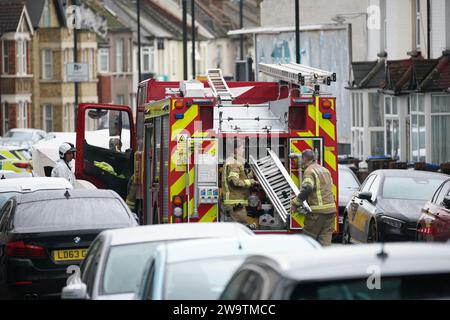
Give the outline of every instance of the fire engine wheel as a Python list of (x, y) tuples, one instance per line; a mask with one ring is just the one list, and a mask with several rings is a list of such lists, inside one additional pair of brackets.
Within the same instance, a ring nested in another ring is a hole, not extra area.
[(371, 220), (368, 231), (367, 243), (373, 243), (378, 241), (378, 236), (376, 224), (375, 220)]
[(347, 214), (344, 217), (343, 229), (342, 238), (342, 243), (345, 244), (350, 244), (351, 242), (351, 237), (350, 233), (348, 217)]

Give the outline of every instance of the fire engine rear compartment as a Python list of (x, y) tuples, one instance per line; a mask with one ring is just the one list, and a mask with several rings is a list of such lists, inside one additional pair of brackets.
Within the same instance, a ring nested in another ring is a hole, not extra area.
[[(145, 123), (145, 149), (148, 154), (145, 161), (145, 168), (144, 172), (146, 184), (146, 220), (146, 224), (172, 222), (168, 210), (171, 200), (169, 196), (170, 187), (168, 174), (169, 170), (169, 132), (168, 127), (169, 115), (156, 117)], [(274, 151), (288, 171), (290, 167), (288, 138), (262, 133), (263, 134), (226, 135), (218, 140), (218, 159), (217, 168), (218, 172), (217, 181), (220, 196), (222, 195), (221, 174), (227, 157), (233, 154), (233, 143), (238, 139), (245, 141), (245, 149), (246, 171), (251, 172), (249, 164), (251, 156), (258, 160), (268, 156), (268, 149)], [(249, 216), (260, 218), (261, 230), (286, 231), (287, 226), (279, 217), (263, 189), (260, 187), (251, 189), (247, 210)], [(224, 221), (222, 201), (219, 199), (217, 221)], [(186, 204), (184, 222), (189, 218), (185, 215), (190, 215), (190, 221), (194, 222), (192, 209), (189, 213)], [(184, 202), (187, 196), (194, 197), (191, 195), (182, 195)]]

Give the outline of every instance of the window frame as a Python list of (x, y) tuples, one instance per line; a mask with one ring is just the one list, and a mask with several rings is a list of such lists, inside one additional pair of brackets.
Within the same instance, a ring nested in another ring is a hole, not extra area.
[[(115, 44), (115, 49), (116, 61), (116, 65), (115, 67), (116, 73), (123, 73), (125, 72), (124, 55), (125, 45), (125, 41), (122, 37), (121, 39), (117, 39), (117, 40)], [(120, 69), (119, 67), (120, 65)]]
[(74, 104), (70, 103), (66, 103), (63, 107), (63, 131), (66, 132), (72, 132), (75, 130), (74, 119), (75, 119), (74, 112)]
[[(53, 119), (54, 115), (54, 108), (52, 104), (43, 104), (42, 113), (43, 111), (43, 118), (42, 116), (43, 122), (43, 127), (46, 132), (53, 132), (54, 130), (54, 123)], [(47, 116), (47, 110), (51, 110), (51, 116), (49, 119)], [(50, 130), (47, 126), (47, 121), (51, 121), (51, 127)], [(50, 109), (47, 109), (48, 108)]]
[(6, 74), (5, 75), (9, 74), (10, 70), (9, 65), (10, 61), (9, 50), (9, 44), (8, 40), (4, 39), (6, 40), (2, 40), (2, 74)]
[[(410, 160), (414, 162), (426, 162), (427, 144), (426, 120), (425, 103), (425, 94), (415, 94), (408, 97), (408, 101), (410, 113), (409, 118), (410, 116)], [(421, 146), (421, 130), (425, 131), (425, 135), (423, 143), (423, 148)], [(417, 121), (417, 132), (415, 133), (413, 132), (414, 128), (414, 119), (418, 120)], [(415, 146), (413, 142), (414, 137), (418, 140)], [(423, 126), (420, 125), (421, 120), (423, 120)], [(417, 155), (413, 155), (416, 150)], [(421, 149), (423, 149), (423, 153), (421, 154)], [(423, 105), (420, 104), (422, 99)], [(418, 149), (414, 149), (417, 145)]]
[[(41, 50), (42, 54), (42, 80), (53, 80), (53, 51), (49, 48), (45, 48)], [(49, 74), (47, 74), (47, 67), (50, 69), (48, 70)], [(49, 61), (46, 61), (46, 57), (47, 59), (49, 56)], [(47, 55), (48, 52), (48, 57)]]
[[(109, 48), (99, 48), (98, 51), (98, 72), (102, 74), (103, 73), (108, 73), (110, 68), (109, 67), (110, 52)], [(104, 58), (106, 63), (106, 67), (105, 69), (101, 68), (103, 67), (103, 60)]]
[(9, 103), (5, 101), (6, 102), (2, 102), (2, 121), (3, 135), (7, 133), (9, 130), (10, 129), (9, 124), (9, 115), (10, 107), (11, 107)]

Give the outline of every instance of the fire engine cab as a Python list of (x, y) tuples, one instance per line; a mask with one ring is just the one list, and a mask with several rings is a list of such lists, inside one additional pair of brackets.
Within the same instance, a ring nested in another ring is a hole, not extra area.
[(338, 199), (337, 142), (336, 127), (336, 99), (320, 90), (336, 81), (336, 74), (297, 64), (260, 64), (259, 69), (266, 76), (276, 80), (272, 82), (226, 82), (219, 69), (209, 70), (203, 81), (161, 82), (152, 79), (142, 82), (139, 87), (137, 112), (134, 118), (131, 108), (124, 106), (85, 104), (79, 106), (77, 124), (77, 147), (76, 172), (77, 178), (90, 181), (100, 188), (113, 189), (126, 199), (129, 190), (135, 190), (136, 210), (143, 224), (187, 223), (223, 221), (221, 174), (225, 161), (233, 152), (231, 145), (237, 138), (245, 142), (247, 170), (252, 172), (261, 185), (257, 188), (252, 189), (247, 209), (248, 214), (259, 219), (261, 232), (301, 232), (304, 220), (304, 214), (291, 211), (291, 201), (299, 192), (302, 174), (299, 168), (299, 158), (303, 150), (310, 149), (315, 151), (318, 162), (332, 172), (335, 199)]

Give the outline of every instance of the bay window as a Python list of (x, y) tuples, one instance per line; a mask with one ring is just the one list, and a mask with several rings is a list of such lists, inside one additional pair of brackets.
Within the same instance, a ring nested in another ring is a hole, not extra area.
[(426, 162), (426, 139), (425, 116), (425, 100), (423, 95), (412, 95), (409, 99), (411, 123), (410, 127), (411, 147), (411, 157), (413, 162)]
[(450, 135), (450, 94), (445, 96), (432, 96), (431, 113), (431, 120), (432, 150), (432, 162), (436, 164), (442, 164), (440, 163), (450, 162), (450, 144), (448, 140)]

